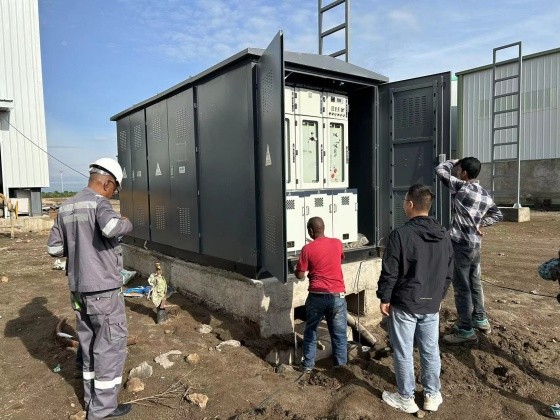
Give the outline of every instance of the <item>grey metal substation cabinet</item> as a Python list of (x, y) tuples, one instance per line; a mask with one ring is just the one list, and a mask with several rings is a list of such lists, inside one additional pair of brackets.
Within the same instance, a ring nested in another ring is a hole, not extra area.
[(348, 245), (358, 239), (358, 232), (370, 240), (367, 246), (345, 248), (345, 265), (376, 258), (375, 246), (386, 238), (392, 229), (405, 221), (401, 200), (412, 183), (432, 184), (438, 198), (431, 212), (446, 224), (449, 218), (447, 191), (442, 191), (435, 178), (434, 167), (440, 154), (450, 154), (450, 72), (394, 83), (384, 76), (328, 56), (284, 52), (281, 31), (265, 50), (247, 49), (187, 80), (112, 117), (117, 123), (118, 156), (125, 173), (120, 197), (122, 214), (132, 219), (135, 230), (124, 241), (133, 247), (149, 249), (190, 262), (238, 273), (250, 279), (272, 279), (284, 288), (298, 251), (305, 242), (305, 225), (309, 217), (320, 216), (326, 221), (327, 236), (337, 236)]

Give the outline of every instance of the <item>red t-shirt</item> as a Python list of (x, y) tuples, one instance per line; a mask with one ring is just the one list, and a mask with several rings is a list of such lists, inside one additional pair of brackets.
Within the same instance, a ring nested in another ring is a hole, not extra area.
[(296, 268), (299, 271), (308, 271), (309, 286), (308, 291), (313, 292), (340, 293), (345, 292), (345, 288), (341, 265), (341, 260), (344, 258), (342, 242), (335, 238), (322, 237), (314, 240), (303, 247)]

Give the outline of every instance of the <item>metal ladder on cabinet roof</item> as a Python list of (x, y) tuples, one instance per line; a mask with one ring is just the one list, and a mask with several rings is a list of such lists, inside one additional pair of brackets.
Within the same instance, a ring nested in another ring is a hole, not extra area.
[[(516, 196), (513, 208), (520, 208), (520, 117), (522, 106), (521, 94), (522, 72), (522, 46), (520, 41), (493, 49), (492, 86), (491, 115), (491, 135), (492, 139), (491, 158), (491, 195), (496, 198), (496, 179), (510, 177), (506, 172), (497, 173), (497, 167), (498, 163), (516, 162)], [(498, 51), (510, 49), (515, 47), (519, 48), (517, 58), (500, 61), (496, 60)], [(498, 196), (506, 196), (507, 192), (503, 192)]]
[[(345, 61), (349, 63), (349, 4), (350, 0), (335, 0), (323, 7), (323, 0), (318, 0), (318, 30), (319, 54), (323, 55), (323, 42), (324, 38), (343, 29), (345, 30), (345, 48), (330, 54), (329, 55), (333, 57), (338, 57), (345, 54)], [(345, 22), (341, 24), (324, 31), (323, 30), (323, 17), (324, 13), (342, 4), (345, 4)]]

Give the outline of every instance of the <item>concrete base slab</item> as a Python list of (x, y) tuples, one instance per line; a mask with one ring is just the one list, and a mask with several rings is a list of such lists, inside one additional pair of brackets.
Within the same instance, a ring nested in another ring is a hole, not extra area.
[[(203, 266), (123, 243), (123, 248), (125, 267), (132, 269), (146, 277), (155, 271), (155, 261), (161, 262), (164, 275), (170, 284), (180, 292), (196, 299), (210, 307), (254, 322), (259, 326), (261, 337), (292, 334), (294, 322), (294, 308), (304, 306), (307, 295), (308, 279), (298, 280), (291, 274), (286, 284), (272, 278), (258, 280), (248, 278), (239, 274), (211, 267)], [(381, 269), (381, 259), (375, 258), (342, 265), (345, 281), (349, 311), (362, 314), (362, 324), (369, 325), (377, 323), (381, 317), (378, 309), (379, 301), (376, 296), (377, 283)]]
[(518, 222), (526, 222), (530, 221), (530, 208), (528, 207), (515, 208), (509, 207), (498, 207), (502, 213), (504, 217), (503, 221)]
[[(54, 221), (53, 219), (47, 216), (36, 216), (30, 217), (24, 216), (16, 218), (14, 225), (14, 230), (17, 232), (37, 232), (46, 231), (50, 230), (53, 225)], [(0, 231), (4, 232), (8, 232), (11, 228), (11, 220), (8, 218), (0, 218)]]

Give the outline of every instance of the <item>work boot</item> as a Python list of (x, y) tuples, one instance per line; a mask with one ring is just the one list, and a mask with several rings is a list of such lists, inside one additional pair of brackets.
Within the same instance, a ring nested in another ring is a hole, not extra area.
[(164, 322), (168, 321), (168, 314), (166, 310), (164, 309), (158, 309), (156, 323), (159, 324), (166, 323)]
[(129, 413), (132, 409), (132, 404), (128, 403), (130, 404), (118, 404), (117, 408), (110, 414), (105, 417), (106, 418), (113, 418), (123, 416)]

